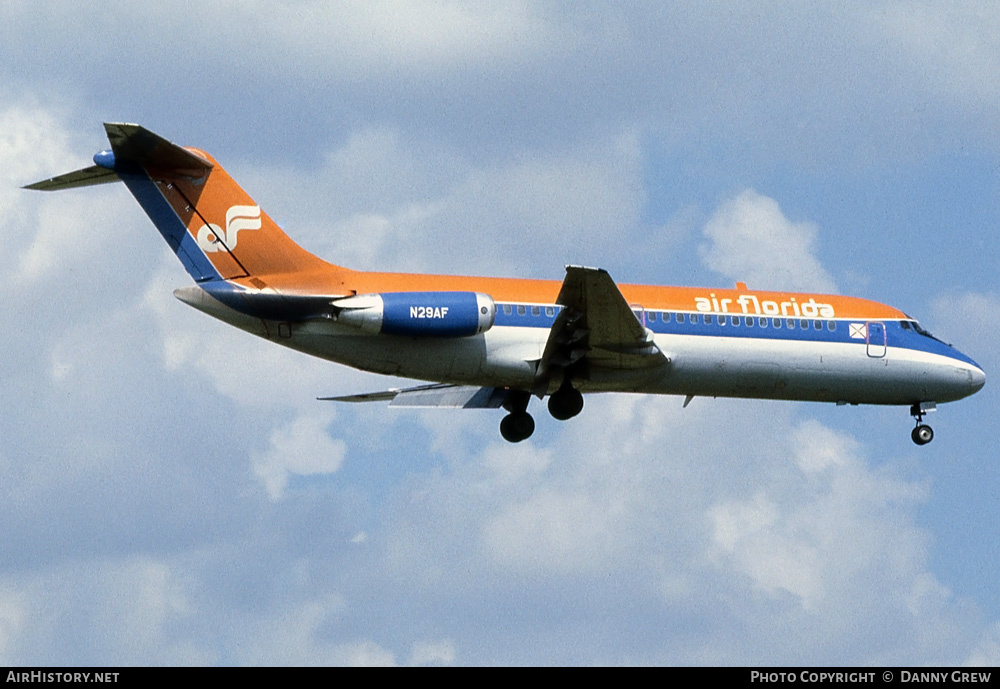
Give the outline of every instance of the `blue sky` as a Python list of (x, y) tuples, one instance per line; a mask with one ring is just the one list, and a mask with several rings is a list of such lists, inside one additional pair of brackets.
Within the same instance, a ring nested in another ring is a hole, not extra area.
[[(75, 3), (11, 2), (0, 7), (0, 224), (5, 239), (0, 438), (0, 664), (1000, 664), (997, 495), (1000, 481), (992, 435), (1000, 296), (997, 272), (1000, 174), (1000, 11), (978, 3), (676, 4), (411, 2)], [(136, 121), (174, 141), (210, 150), (295, 240), (331, 261), (356, 268), (560, 278), (567, 263), (603, 266), (619, 281), (835, 291), (893, 303), (983, 364), (989, 379), (984, 390), (929, 417), (938, 437), (923, 449), (912, 445), (907, 410), (730, 400), (597, 396), (574, 421), (556, 423), (538, 406), (536, 435), (515, 447), (498, 438), (498, 413), (323, 405), (314, 397), (381, 389), (395, 382), (310, 358), (230, 329), (171, 297), (189, 278), (123, 187), (111, 186), (46, 195), (19, 190), (21, 185), (84, 165), (105, 144), (102, 121)]]

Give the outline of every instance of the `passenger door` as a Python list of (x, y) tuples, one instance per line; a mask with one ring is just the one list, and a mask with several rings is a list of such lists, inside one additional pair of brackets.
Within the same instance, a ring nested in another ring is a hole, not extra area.
[(867, 336), (866, 340), (867, 346), (867, 356), (874, 358), (881, 358), (886, 356), (887, 348), (887, 332), (884, 322), (869, 322), (866, 324)]

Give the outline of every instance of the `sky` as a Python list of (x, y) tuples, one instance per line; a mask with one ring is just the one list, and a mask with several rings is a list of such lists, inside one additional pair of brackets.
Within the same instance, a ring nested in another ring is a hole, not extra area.
[[(984, 3), (809, 3), (393, 2), (7, 2), (0, 3), (0, 270), (3, 279), (0, 401), (0, 665), (851, 665), (1000, 664), (1000, 473), (992, 431), (997, 411), (1000, 185), (1000, 9)], [(23, 185), (83, 166), (106, 145), (104, 121), (137, 122), (177, 143), (208, 149), (297, 242), (333, 263), (363, 269), (562, 279), (565, 264), (603, 266), (619, 282), (835, 292), (892, 303), (981, 363), (989, 378), (982, 392), (930, 415), (937, 437), (925, 448), (912, 445), (908, 409), (754, 401), (624, 395), (588, 395), (582, 416), (558, 423), (535, 400), (536, 434), (517, 446), (501, 441), (498, 410), (406, 410), (377, 405), (332, 406), (314, 398), (395, 387), (400, 382), (311, 358), (218, 323), (171, 296), (190, 279), (122, 185), (46, 194), (21, 190)]]

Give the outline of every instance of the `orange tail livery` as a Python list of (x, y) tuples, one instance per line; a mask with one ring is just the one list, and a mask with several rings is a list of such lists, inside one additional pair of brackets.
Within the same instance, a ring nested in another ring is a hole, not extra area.
[(683, 395), (685, 407), (697, 395), (907, 406), (916, 423), (910, 437), (920, 446), (931, 441), (934, 433), (922, 418), (938, 404), (967, 397), (983, 387), (986, 375), (971, 358), (927, 333), (915, 320), (891, 306), (854, 297), (750, 290), (744, 283), (725, 289), (616, 284), (604, 269), (568, 265), (561, 281), (365, 272), (334, 266), (306, 251), (289, 238), (210, 155), (198, 149), (178, 146), (135, 124), (105, 124), (111, 148), (94, 155), (94, 165), (25, 187), (45, 191), (123, 181), (196, 283), (174, 292), (181, 300), (225, 322), (294, 349), (364, 370), (430, 381), (417, 387), (321, 399), (351, 402), (390, 401), (392, 405), (506, 409), (499, 431), (506, 440), (516, 443), (531, 436), (535, 423), (527, 409), (532, 396), (547, 400), (548, 412), (558, 420), (568, 420), (583, 411), (584, 393), (625, 392)]

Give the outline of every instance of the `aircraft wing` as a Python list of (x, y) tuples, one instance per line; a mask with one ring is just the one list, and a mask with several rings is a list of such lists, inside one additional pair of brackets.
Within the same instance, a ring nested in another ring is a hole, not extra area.
[(391, 389), (386, 391), (343, 396), (317, 398), (326, 401), (359, 402), (390, 401), (390, 406), (415, 407), (485, 408), (499, 408), (507, 397), (508, 391), (502, 388), (452, 385), (448, 384), (430, 384), (406, 389)]
[(552, 326), (538, 370), (536, 389), (545, 389), (551, 379), (561, 373), (585, 379), (591, 368), (626, 370), (652, 368), (668, 363), (668, 359), (653, 342), (652, 334), (638, 319), (606, 270), (579, 266), (567, 266), (565, 278), (556, 302), (563, 307)]

